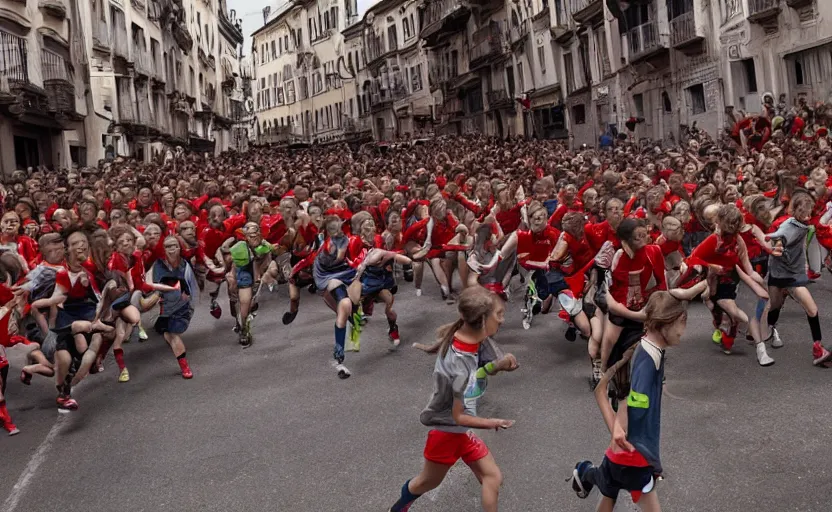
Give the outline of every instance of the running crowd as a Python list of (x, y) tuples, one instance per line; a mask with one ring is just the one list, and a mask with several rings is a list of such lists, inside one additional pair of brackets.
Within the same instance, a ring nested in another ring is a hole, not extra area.
[[(18, 170), (4, 186), (0, 230), (0, 422), (11, 435), (19, 432), (6, 409), (7, 349), (24, 350), (28, 364), (20, 369), (19, 380), (29, 385), (36, 374), (54, 380), (60, 412), (79, 409), (71, 389), (89, 374), (103, 373), (105, 356), (112, 350), (121, 383), (131, 379), (124, 345), (134, 335), (147, 340), (142, 315), (167, 342), (186, 380), (193, 377), (183, 339), (196, 308), (217, 317), (232, 315), (241, 348), (251, 347), (260, 293), (286, 285), (289, 297), (281, 322), (291, 324), (298, 315), (303, 288), (320, 296), (335, 315), (332, 364), (338, 378), (349, 378), (345, 353), (359, 350), (361, 329), (377, 305), (384, 308), (391, 351), (401, 342), (394, 303), (397, 292), (420, 295), (435, 280), (442, 301), (459, 309), (459, 321), (440, 328), (437, 342), (413, 345), (436, 356), (433, 394), (420, 419), (429, 428), (423, 472), (405, 483), (391, 512), (407, 511), (418, 496), (436, 487), (459, 457), (470, 466), (482, 484), (483, 509), (495, 511), (502, 476), (487, 447), (470, 428), (510, 428), (511, 420), (477, 418), (476, 401), (485, 391), (488, 376), (518, 368), (518, 361), (495, 342), (514, 280), (520, 283), (524, 329), (551, 311), (565, 323), (567, 340), (587, 342), (588, 378), (613, 439), (600, 467), (583, 460), (573, 469), (572, 488), (584, 499), (595, 486), (605, 496), (598, 510), (612, 510), (620, 490), (630, 491), (644, 510), (659, 510), (654, 484), (662, 473), (658, 439), (665, 349), (678, 343), (685, 326), (687, 301), (702, 300), (713, 314), (713, 342), (729, 354), (738, 335), (753, 343), (760, 367), (775, 364), (767, 349), (784, 346), (776, 326), (788, 296), (805, 310), (812, 341), (811, 363), (825, 367), (832, 354), (823, 344), (818, 308), (807, 286), (832, 264), (832, 186), (829, 142), (816, 111), (805, 106), (784, 116), (770, 108), (764, 115), (741, 119), (718, 141), (699, 131), (681, 148), (639, 147), (623, 138), (611, 150), (568, 150), (560, 141), (501, 140), (475, 136), (445, 137), (391, 145), (290, 149), (262, 147), (212, 158), (179, 152), (153, 164), (121, 159), (71, 171)], [(757, 298), (748, 308), (736, 300), (741, 283)], [(219, 299), (224, 285), (228, 301)]]

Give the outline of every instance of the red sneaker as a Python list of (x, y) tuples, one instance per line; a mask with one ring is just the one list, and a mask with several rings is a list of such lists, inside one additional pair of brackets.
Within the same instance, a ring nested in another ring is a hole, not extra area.
[(400, 343), (400, 338), (398, 328), (390, 331), (388, 335), (391, 345), (390, 350), (395, 350), (399, 347)]
[(811, 270), (807, 270), (807, 274), (808, 278), (812, 281), (814, 281), (818, 280), (821, 276), (821, 274), (817, 272), (815, 272)]
[(832, 360), (832, 352), (828, 351), (819, 341), (815, 341), (813, 345), (812, 351), (813, 357), (813, 364), (817, 366), (826, 366), (826, 364)]
[(178, 360), (179, 365), (181, 370), (182, 377), (185, 379), (189, 379), (193, 378), (193, 374), (190, 368), (186, 358), (183, 358)]
[(216, 319), (219, 319), (222, 315), (222, 310), (220, 306), (216, 301), (212, 301), (210, 310), (210, 314)]
[(724, 332), (723, 331), (721, 341), (723, 350), (726, 354), (730, 354), (735, 340), (735, 336), (731, 336)]
[(57, 403), (59, 412), (66, 412), (78, 410), (79, 407), (77, 402), (69, 396), (64, 396), (62, 395), (57, 397), (56, 401)]

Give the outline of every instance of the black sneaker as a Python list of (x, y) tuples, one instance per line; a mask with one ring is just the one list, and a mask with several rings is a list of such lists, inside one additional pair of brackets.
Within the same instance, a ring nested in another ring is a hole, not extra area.
[(288, 325), (292, 323), (296, 317), (297, 316), (297, 312), (285, 312), (282, 318), (282, 322), (284, 325)]
[(577, 337), (577, 331), (575, 327), (571, 326), (566, 330), (565, 337), (568, 341), (572, 342), (576, 341)]
[(591, 461), (586, 460), (578, 463), (573, 470), (572, 476), (566, 481), (571, 481), (572, 488), (576, 493), (579, 498), (584, 499), (588, 497), (594, 485), (583, 480), (588, 469), (592, 467)]

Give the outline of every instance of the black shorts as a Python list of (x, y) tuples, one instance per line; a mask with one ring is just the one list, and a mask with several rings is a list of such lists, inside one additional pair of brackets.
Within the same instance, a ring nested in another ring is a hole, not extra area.
[(611, 462), (605, 457), (597, 470), (595, 483), (602, 495), (611, 499), (616, 500), (620, 491), (624, 490), (630, 492), (648, 493), (652, 491), (654, 487), (654, 483), (653, 479), (654, 471), (653, 467), (634, 467), (621, 465)]
[(726, 279), (727, 280), (720, 279), (717, 284), (715, 292), (710, 298), (712, 301), (725, 300), (735, 300), (737, 296), (738, 281), (733, 281)]
[(9, 370), (9, 366), (7, 365), (0, 368), (0, 394), (5, 395), (7, 384), (8, 374)]
[[(83, 354), (78, 351), (76, 345), (74, 337), (71, 331), (71, 326), (54, 331), (56, 335), (55, 352), (63, 350), (68, 352), (73, 360), (81, 358)], [(88, 345), (91, 343), (92, 333), (83, 333)]]
[(768, 286), (783, 289), (793, 288), (806, 286), (809, 282), (806, 276), (795, 278), (776, 278), (768, 275)]
[(751, 261), (752, 268), (762, 277), (766, 277), (768, 270), (768, 255), (762, 258), (758, 258)]
[(643, 324), (639, 322), (620, 316), (611, 312), (607, 314), (609, 319), (613, 325), (615, 325), (624, 329), (638, 329), (643, 330)]

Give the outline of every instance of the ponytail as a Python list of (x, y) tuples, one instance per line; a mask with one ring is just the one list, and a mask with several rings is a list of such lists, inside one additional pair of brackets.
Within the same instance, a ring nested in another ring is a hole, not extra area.
[(437, 339), (438, 343), (433, 345), (430, 352), (433, 353), (439, 351), (443, 357), (446, 355), (456, 332), (464, 326), (464, 320), (461, 318), (454, 322), (441, 326), (437, 331)]

